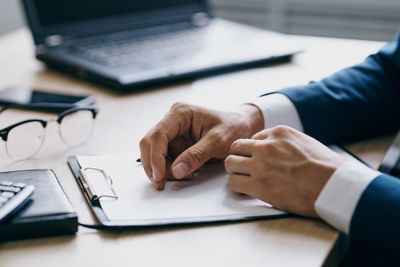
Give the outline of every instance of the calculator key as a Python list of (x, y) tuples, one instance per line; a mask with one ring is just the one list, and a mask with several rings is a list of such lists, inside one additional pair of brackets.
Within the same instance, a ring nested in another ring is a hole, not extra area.
[(21, 188), (17, 187), (13, 187), (13, 189), (11, 191), (15, 193), (17, 193), (22, 190)]
[(4, 203), (8, 202), (9, 198), (0, 196), (0, 203)]
[(9, 186), (11, 186), (13, 183), (9, 181), (2, 181), (4, 182), (0, 182), (0, 185)]
[(14, 183), (12, 186), (20, 188), (24, 188), (25, 186), (25, 184), (23, 183)]
[(16, 194), (12, 192), (3, 192), (0, 196), (2, 197), (11, 198)]
[(19, 188), (10, 186), (6, 186), (0, 185), (0, 191), (11, 192), (17, 193), (18, 192), (22, 189)]
[(10, 186), (0, 185), (0, 191), (10, 191), (11, 186), (10, 188)]

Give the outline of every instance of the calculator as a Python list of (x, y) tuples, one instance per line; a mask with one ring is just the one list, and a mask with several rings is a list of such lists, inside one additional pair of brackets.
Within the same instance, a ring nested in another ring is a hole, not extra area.
[(0, 222), (4, 222), (8, 218), (15, 213), (27, 203), (33, 193), (35, 189), (33, 185), (28, 185), (19, 182), (1, 181), (0, 184)]

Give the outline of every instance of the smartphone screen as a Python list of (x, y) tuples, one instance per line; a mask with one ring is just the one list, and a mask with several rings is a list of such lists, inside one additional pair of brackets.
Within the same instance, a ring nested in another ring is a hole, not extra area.
[(94, 98), (91, 96), (81, 96), (64, 94), (52, 93), (34, 89), (26, 88), (8, 88), (0, 91), (0, 105), (15, 105), (21, 108), (28, 108), (51, 111), (60, 111), (64, 110), (69, 107), (72, 107), (78, 105), (90, 105), (94, 103)]

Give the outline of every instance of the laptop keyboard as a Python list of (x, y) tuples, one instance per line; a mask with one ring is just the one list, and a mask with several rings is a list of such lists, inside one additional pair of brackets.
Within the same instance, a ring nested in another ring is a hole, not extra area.
[(127, 65), (150, 65), (166, 63), (192, 54), (201, 50), (203, 43), (203, 33), (204, 31), (201, 27), (196, 29), (184, 30), (176, 32), (166, 33), (138, 38), (128, 38), (110, 41), (94, 39), (85, 40), (85, 42), (77, 43), (69, 47), (70, 51), (79, 57), (89, 61), (110, 67), (115, 67)]

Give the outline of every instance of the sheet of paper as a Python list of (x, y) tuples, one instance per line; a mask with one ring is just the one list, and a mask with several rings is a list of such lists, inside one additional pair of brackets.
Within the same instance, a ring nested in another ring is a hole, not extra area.
[[(285, 214), (285, 212), (274, 209), (268, 204), (259, 200), (249, 198), (232, 192), (227, 186), (228, 176), (224, 170), (222, 163), (209, 163), (202, 167), (192, 179), (183, 181), (168, 181), (164, 190), (160, 191), (155, 190), (145, 174), (141, 164), (136, 162), (138, 153), (121, 153), (108, 155), (78, 156), (77, 158), (82, 168), (101, 168), (112, 178), (114, 188), (119, 198), (118, 200), (104, 199), (100, 201), (104, 212), (110, 220), (130, 221), (141, 220), (150, 220), (178, 218), (193, 218), (215, 216), (222, 216), (227, 217), (241, 215), (247, 216), (264, 215), (276, 215)], [(104, 178), (99, 173), (90, 175), (90, 182), (95, 188), (98, 194), (102, 192), (109, 194), (110, 192)]]

